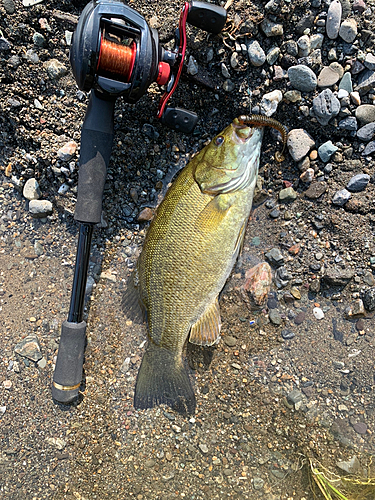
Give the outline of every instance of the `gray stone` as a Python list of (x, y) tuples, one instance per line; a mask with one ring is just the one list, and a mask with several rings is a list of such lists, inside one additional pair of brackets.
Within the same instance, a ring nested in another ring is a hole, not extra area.
[(229, 79), (228, 79), (224, 81), (222, 86), (224, 90), (224, 91), (228, 92), (232, 92), (234, 90), (235, 86), (235, 84)]
[(374, 55), (370, 53), (370, 54), (368, 53), (364, 62), (364, 66), (370, 70), (373, 71), (375, 70), (375, 57)]
[(301, 129), (294, 129), (289, 132), (287, 142), (288, 150), (294, 161), (298, 162), (308, 154), (311, 148), (315, 145), (315, 141), (311, 137), (305, 130)]
[(318, 149), (318, 153), (321, 159), (324, 163), (327, 163), (331, 157), (338, 149), (331, 141), (327, 141), (327, 142), (321, 145)]
[(341, 4), (339, 0), (333, 0), (330, 5), (328, 11), (327, 15), (326, 28), (327, 36), (331, 39), (336, 39), (338, 36), (341, 22), (342, 12), (342, 8)]
[(223, 61), (221, 64), (221, 70), (223, 77), (227, 79), (231, 76), (229, 71), (227, 67)]
[(289, 68), (288, 71), (288, 77), (292, 86), (296, 89), (302, 91), (309, 92), (315, 89), (317, 85), (317, 79), (315, 73), (308, 67), (304, 65), (297, 65)]
[(315, 182), (312, 184), (310, 186), (305, 192), (305, 196), (310, 199), (317, 199), (325, 193), (327, 189), (327, 183), (322, 181), (318, 181), (320, 182)]
[(284, 340), (288, 340), (293, 338), (295, 337), (295, 333), (289, 330), (285, 329), (286, 330), (282, 330), (281, 335)]
[(367, 70), (360, 74), (357, 87), (355, 87), (355, 90), (359, 92), (362, 96), (368, 92), (372, 89), (375, 88), (375, 71)]
[(363, 298), (363, 303), (366, 310), (370, 312), (375, 311), (375, 288), (370, 288), (365, 291)]
[(375, 141), (372, 141), (368, 143), (365, 149), (362, 153), (362, 156), (366, 156), (370, 155), (375, 152)]
[(262, 30), (267, 37), (282, 36), (283, 34), (283, 28), (282, 24), (279, 24), (272, 21), (268, 19), (264, 19), (261, 24), (261, 26)]
[(347, 19), (342, 22), (339, 31), (339, 35), (344, 41), (348, 43), (352, 43), (355, 39), (357, 35), (357, 23), (355, 19), (353, 18), (349, 18), (351, 19)]
[(265, 254), (265, 256), (271, 263), (272, 264), (278, 266), (282, 265), (284, 262), (284, 258), (279, 249), (277, 248), (272, 248), (270, 251)]
[(327, 125), (331, 118), (337, 116), (340, 110), (340, 101), (334, 96), (333, 92), (329, 89), (324, 89), (318, 96), (313, 99), (313, 110), (317, 120), (321, 125)]
[(278, 47), (272, 47), (268, 52), (266, 58), (267, 62), (271, 67), (276, 62), (280, 54), (280, 48)]
[(303, 395), (299, 390), (295, 389), (294, 388), (287, 396), (287, 401), (291, 404), (296, 405), (301, 402), (303, 401)]
[(15, 12), (16, 8), (15, 4), (14, 4), (13, 0), (3, 0), (3, 4), (5, 9), (7, 13), (8, 14), (12, 14)]
[(358, 174), (356, 175), (350, 179), (346, 187), (350, 192), (358, 192), (363, 191), (366, 187), (370, 180), (370, 176), (367, 174)]
[(46, 40), (44, 36), (40, 33), (36, 32), (33, 36), (33, 44), (39, 47), (44, 47), (46, 44)]
[(23, 191), (23, 195), (26, 199), (31, 200), (35, 200), (40, 198), (41, 197), (41, 193), (38, 182), (35, 178), (32, 178), (27, 180), (24, 186)]
[(253, 487), (255, 490), (259, 490), (263, 489), (264, 485), (264, 480), (260, 477), (254, 477), (252, 481), (253, 485)]
[(289, 41), (284, 42), (282, 46), (282, 47), (286, 52), (288, 54), (294, 57), (296, 57), (298, 54), (298, 46), (296, 41), (292, 40), (287, 40)]
[(5, 52), (6, 51), (10, 50), (12, 46), (10, 42), (9, 41), (2, 37), (0, 39), (0, 52), (3, 51)]
[(311, 50), (320, 49), (322, 46), (324, 39), (324, 35), (320, 33), (316, 33), (318, 34), (312, 34), (310, 38)]
[(310, 37), (307, 35), (303, 35), (297, 40), (297, 44), (299, 49), (298, 52), (298, 56), (301, 57), (307, 57), (309, 54), (311, 50), (311, 46)]
[(249, 43), (248, 48), (248, 55), (250, 62), (253, 66), (258, 67), (262, 66), (266, 60), (266, 56), (264, 51), (260, 45), (256, 40), (253, 40)]
[(53, 213), (53, 206), (51, 202), (47, 200), (31, 200), (29, 204), (29, 211), (33, 218), (44, 218)]
[(363, 125), (373, 122), (375, 122), (375, 105), (368, 104), (359, 105), (355, 112), (355, 116), (362, 126)]
[(361, 140), (367, 142), (371, 140), (375, 134), (375, 122), (374, 122), (366, 124), (357, 131), (357, 137)]
[(39, 61), (39, 57), (36, 52), (32, 49), (28, 49), (26, 52), (25, 56), (24, 56), (27, 61), (33, 64), (37, 64)]
[(68, 68), (67, 70), (66, 66), (56, 59), (52, 59), (46, 62), (45, 61), (44, 66), (50, 79), (54, 80), (58, 80), (64, 76), (68, 73)]
[(351, 197), (351, 193), (345, 189), (343, 189), (341, 190), (336, 192), (332, 199), (332, 203), (335, 205), (339, 206), (343, 206)]
[(349, 94), (353, 91), (353, 89), (351, 75), (349, 72), (345, 72), (339, 84), (339, 90), (342, 89), (346, 90)]
[(360, 463), (357, 457), (353, 456), (349, 461), (340, 461), (336, 463), (336, 466), (345, 472), (349, 474), (356, 474), (360, 472), (361, 468)]
[(338, 123), (338, 127), (349, 131), (356, 131), (357, 129), (357, 122), (356, 118), (352, 116), (349, 116), (345, 118)]
[(276, 326), (280, 326), (282, 322), (281, 316), (280, 315), (277, 309), (271, 309), (269, 312), (269, 318), (270, 322)]
[(199, 70), (198, 67), (197, 61), (194, 58), (194, 57), (190, 55), (187, 67), (187, 73), (193, 76), (197, 74)]
[(36, 362), (43, 358), (40, 349), (39, 341), (36, 335), (32, 334), (27, 336), (15, 346), (14, 351), (21, 356)]

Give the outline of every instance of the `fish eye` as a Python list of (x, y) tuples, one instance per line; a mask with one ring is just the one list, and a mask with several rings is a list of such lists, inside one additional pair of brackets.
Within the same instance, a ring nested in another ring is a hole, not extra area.
[(224, 137), (222, 136), (218, 136), (215, 141), (215, 144), (218, 146), (222, 145), (224, 142)]

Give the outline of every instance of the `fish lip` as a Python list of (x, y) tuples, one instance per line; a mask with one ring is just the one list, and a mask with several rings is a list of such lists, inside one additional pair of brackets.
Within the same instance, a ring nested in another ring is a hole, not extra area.
[[(245, 124), (240, 122), (238, 118), (235, 118), (232, 123), (233, 131), (233, 137), (239, 144), (248, 142), (256, 129), (261, 128), (259, 127), (251, 127)], [(249, 129), (249, 133), (246, 137), (242, 137), (238, 135), (238, 131), (248, 128), (246, 129)]]

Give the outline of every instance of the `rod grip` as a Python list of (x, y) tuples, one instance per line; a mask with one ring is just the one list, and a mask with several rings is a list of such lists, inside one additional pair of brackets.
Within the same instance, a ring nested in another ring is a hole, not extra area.
[(79, 222), (96, 224), (101, 222), (102, 202), (107, 170), (111, 153), (113, 140), (114, 114), (115, 99), (105, 99), (97, 96), (92, 90), (81, 134), (80, 159), (77, 199), (74, 218)]
[(62, 403), (72, 403), (78, 396), (79, 388), (82, 380), (83, 364), (86, 337), (85, 333), (86, 329), (86, 322), (74, 323), (65, 320), (62, 325), (60, 341), (55, 370), (53, 375), (52, 390), (52, 395), (54, 399)]

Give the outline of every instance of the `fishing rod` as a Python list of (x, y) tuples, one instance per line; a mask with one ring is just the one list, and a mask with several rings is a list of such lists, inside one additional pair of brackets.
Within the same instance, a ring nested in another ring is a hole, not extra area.
[(60, 341), (52, 384), (52, 397), (60, 403), (70, 403), (77, 399), (82, 379), (87, 324), (83, 319), (85, 293), (93, 229), (101, 220), (103, 194), (114, 134), (114, 113), (116, 98), (121, 97), (128, 103), (136, 103), (145, 93), (150, 85), (155, 82), (165, 89), (158, 108), (157, 117), (167, 126), (184, 133), (192, 133), (198, 119), (197, 113), (182, 108), (166, 106), (175, 90), (180, 78), (185, 58), (186, 46), (186, 23), (214, 34), (220, 33), (226, 22), (227, 14), (224, 8), (211, 4), (194, 0), (184, 3), (175, 35), (175, 46), (172, 50), (163, 48), (160, 44), (157, 30), (150, 28), (144, 18), (135, 10), (118, 0), (92, 0), (83, 10), (73, 37), (69, 60), (79, 89), (91, 93), (81, 133), (80, 160), (77, 199), (74, 217), (80, 226), (68, 319), (62, 323)]

